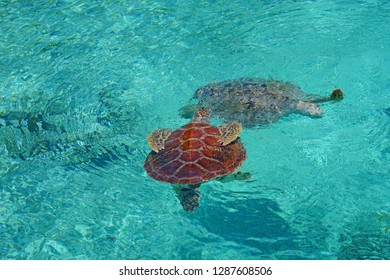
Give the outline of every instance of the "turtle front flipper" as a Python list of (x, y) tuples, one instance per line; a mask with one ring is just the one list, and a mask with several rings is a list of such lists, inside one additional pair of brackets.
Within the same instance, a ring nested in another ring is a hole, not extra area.
[(299, 113), (313, 117), (322, 117), (323, 113), (322, 110), (316, 103), (303, 101), (298, 101), (296, 105), (296, 109), (298, 113)]
[(164, 146), (165, 141), (169, 136), (171, 134), (171, 130), (167, 129), (159, 129), (150, 133), (150, 135), (146, 138), (151, 149), (157, 153), (165, 148), (165, 144)]
[(218, 127), (221, 133), (221, 135), (217, 142), (221, 143), (224, 146), (232, 142), (237, 138), (239, 133), (242, 131), (242, 127), (240, 123), (236, 122), (227, 122), (229, 123), (225, 123), (219, 126)]

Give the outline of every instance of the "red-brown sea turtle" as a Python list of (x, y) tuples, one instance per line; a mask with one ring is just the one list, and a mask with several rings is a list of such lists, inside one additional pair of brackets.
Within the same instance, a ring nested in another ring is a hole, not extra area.
[(289, 82), (285, 82), (271, 79), (255, 78), (240, 78), (235, 80), (231, 80), (209, 84), (201, 87), (195, 92), (194, 97), (199, 103), (195, 105), (191, 104), (182, 108), (181, 113), (182, 117), (190, 117), (195, 107), (204, 106), (208, 107), (212, 110), (214, 115), (229, 121), (239, 121), (243, 126), (248, 127), (276, 122), (280, 118), (291, 113), (298, 113), (314, 117), (322, 117), (322, 109), (316, 104), (322, 102), (335, 101), (343, 99), (343, 92), (339, 89), (335, 89), (330, 96), (324, 96), (306, 93), (297, 86)]
[[(184, 191), (192, 190), (191, 194), (180, 192), (179, 197), (184, 208), (188, 211), (192, 211), (197, 207), (197, 198), (200, 196), (194, 197), (194, 191), (199, 187), (200, 183), (231, 173), (243, 162), (246, 156), (246, 151), (238, 136), (242, 129), (241, 125), (236, 122), (230, 122), (217, 126), (211, 125), (210, 120), (211, 111), (207, 108), (200, 108), (195, 111), (195, 116), (189, 123), (174, 131), (167, 129), (159, 129), (152, 132), (147, 138), (148, 144), (152, 150), (145, 160), (144, 167), (149, 176), (157, 180), (174, 184), (184, 184), (189, 186)], [(191, 199), (196, 200), (191, 202)]]

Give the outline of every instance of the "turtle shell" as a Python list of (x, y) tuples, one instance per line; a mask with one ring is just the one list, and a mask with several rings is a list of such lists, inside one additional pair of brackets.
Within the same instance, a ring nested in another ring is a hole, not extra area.
[(165, 148), (157, 153), (153, 151), (148, 155), (144, 163), (144, 167), (149, 176), (157, 180), (174, 184), (197, 184), (223, 175), (232, 173), (237, 167), (241, 165), (246, 156), (246, 151), (239, 138), (232, 142), (224, 146), (217, 141), (221, 133), (219, 128), (208, 124), (198, 123), (190, 123), (172, 132), (165, 142)]
[[(226, 120), (233, 120), (239, 122), (244, 126), (249, 127), (256, 125), (261, 125), (275, 122), (284, 116), (299, 111), (297, 108), (298, 101), (305, 101), (307, 105), (317, 106), (313, 103), (324, 98), (324, 96), (306, 93), (297, 86), (289, 82), (285, 82), (271, 79), (255, 78), (241, 78), (239, 79), (219, 82), (206, 85), (196, 90), (194, 97), (199, 101), (198, 106), (204, 106), (208, 107), (212, 110), (214, 115)], [(318, 110), (322, 112), (318, 106)]]

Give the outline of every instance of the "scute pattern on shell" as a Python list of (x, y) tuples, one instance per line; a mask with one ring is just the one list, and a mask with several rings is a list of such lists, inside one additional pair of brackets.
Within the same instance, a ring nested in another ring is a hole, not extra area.
[(231, 173), (242, 163), (246, 156), (245, 148), (238, 138), (230, 144), (223, 146), (217, 141), (220, 134), (219, 128), (208, 124), (190, 123), (171, 133), (165, 143), (165, 149), (157, 153), (152, 151), (148, 156), (145, 161), (144, 167), (149, 176), (157, 180), (174, 184), (195, 184), (210, 180), (217, 177)]

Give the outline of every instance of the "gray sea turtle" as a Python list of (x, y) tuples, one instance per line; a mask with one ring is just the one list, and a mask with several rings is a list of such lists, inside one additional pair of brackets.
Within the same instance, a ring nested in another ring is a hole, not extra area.
[(116, 159), (129, 157), (138, 150), (128, 144), (135, 138), (131, 134), (135, 123), (129, 120), (139, 115), (135, 104), (129, 102), (114, 88), (100, 90), (95, 98), (96, 102), (76, 105), (66, 103), (67, 95), (61, 95), (57, 98), (51, 98), (47, 92), (29, 93), (21, 97), (23, 102), (16, 103), (11, 100), (0, 100), (0, 160), (5, 160), (6, 156), (10, 160), (26, 160), (39, 157), (46, 159), (55, 160), (56, 164), (67, 166), (72, 166), (82, 163), (91, 163), (101, 166)]
[(239, 78), (241, 79), (231, 80), (209, 84), (198, 89), (195, 93), (193, 99), (197, 100), (198, 104), (191, 104), (186, 106), (181, 109), (181, 116), (188, 118), (189, 114), (199, 107), (207, 106), (212, 110), (215, 115), (225, 120), (240, 122), (243, 126), (250, 127), (275, 122), (280, 118), (291, 113), (298, 113), (314, 117), (321, 117), (323, 113), (321, 108), (316, 104), (322, 102), (335, 101), (343, 99), (343, 92), (339, 89), (334, 89), (330, 96), (326, 97), (319, 95), (305, 93), (297, 86), (289, 82), (285, 82), (271, 79), (255, 78)]
[(144, 168), (149, 176), (157, 180), (174, 184), (183, 184), (189, 187), (179, 188), (178, 196), (183, 207), (186, 211), (194, 211), (198, 206), (199, 195), (196, 193), (200, 183), (232, 173), (236, 168), (242, 164), (246, 156), (246, 151), (238, 136), (241, 131), (241, 125), (236, 122), (229, 122), (216, 127), (210, 124), (210, 110), (207, 108), (198, 108), (195, 112), (194, 118), (187, 124), (174, 131), (167, 129), (159, 129), (152, 132), (147, 138), (148, 144), (152, 150), (147, 157), (144, 164)]

